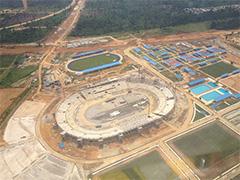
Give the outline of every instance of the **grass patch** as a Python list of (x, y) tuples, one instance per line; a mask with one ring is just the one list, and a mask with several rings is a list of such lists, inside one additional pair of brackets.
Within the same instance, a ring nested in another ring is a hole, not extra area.
[(161, 157), (157, 151), (154, 151), (146, 155), (131, 161), (125, 165), (123, 165), (107, 172), (101, 175), (99, 175), (99, 179), (102, 180), (130, 180), (134, 179), (138, 180), (153, 179), (170, 179), (168, 180), (178, 179), (176, 174), (170, 169)]
[(5, 55), (1, 55), (0, 58), (0, 68), (8, 68), (12, 63), (19, 64), (23, 63), (24, 61), (24, 57), (22, 56), (15, 56)]
[(119, 60), (119, 56), (112, 54), (101, 54), (103, 55), (99, 55), (90, 57), (77, 60), (72, 62), (68, 64), (68, 68), (71, 70), (76, 71), (80, 71), (91, 68), (99, 66), (106, 64), (112, 63), (113, 62)]
[(104, 35), (110, 35), (116, 38), (123, 40), (133, 37), (131, 36), (133, 35), (137, 37), (142, 38), (150, 37), (158, 35), (168, 35), (180, 33), (200, 32), (202, 32), (210, 30), (211, 28), (210, 29), (211, 22), (207, 21), (203, 22), (195, 23), (189, 23), (181, 25), (171, 26), (170, 26), (163, 28), (155, 28), (143, 30), (139, 30), (133, 31), (135, 30), (124, 32), (117, 32), (107, 33)]
[(29, 66), (27, 66), (22, 68), (18, 68), (16, 67), (11, 69), (7, 75), (2, 79), (0, 83), (0, 87), (8, 87), (12, 85), (14, 83), (28, 76), (35, 71), (36, 71), (37, 67), (38, 66), (31, 65)]
[(0, 69), (0, 76), (1, 78), (1, 74), (6, 70), (4, 69)]
[(195, 106), (196, 108), (195, 116), (193, 120), (193, 122), (197, 121), (209, 115), (209, 113), (201, 107), (200, 106), (196, 104)]
[(229, 73), (230, 73), (235, 70), (238, 69), (238, 68), (228, 63), (223, 62), (219, 62), (202, 68), (200, 68), (200, 70), (209, 75), (215, 78), (219, 77), (224, 74)]
[(208, 22), (200, 22), (198, 23), (190, 23), (182, 25), (172, 26), (160, 29), (160, 34), (172, 34), (181, 33), (198, 32), (202, 32), (206, 31), (210, 29), (210, 24), (212, 23)]
[(167, 70), (161, 72), (160, 73), (169, 79), (174, 82), (179, 82), (180, 80), (175, 77), (177, 76), (173, 73)]
[(218, 123), (213, 123), (207, 126), (200, 128), (185, 135), (179, 137), (172, 141), (173, 145), (190, 160), (193, 165), (203, 172), (199, 174), (200, 178), (213, 178), (225, 171), (229, 168), (238, 163), (238, 158), (240, 153), (240, 149), (239, 136), (223, 125), (217, 122)]

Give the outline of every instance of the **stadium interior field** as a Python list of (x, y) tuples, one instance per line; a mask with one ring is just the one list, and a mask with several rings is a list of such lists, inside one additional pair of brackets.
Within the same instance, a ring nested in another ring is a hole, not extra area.
[(107, 64), (114, 66), (115, 64), (113, 63), (116, 63), (120, 61), (121, 57), (118, 55), (110, 53), (102, 53), (104, 54), (100, 54), (84, 57), (83, 57), (71, 60), (67, 65), (67, 67), (70, 71), (79, 72), (85, 72), (85, 70), (91, 70), (91, 69), (95, 70), (95, 69), (95, 68), (100, 67), (96, 70), (101, 69), (109, 67), (107, 66), (105, 67), (104, 65), (109, 65)]

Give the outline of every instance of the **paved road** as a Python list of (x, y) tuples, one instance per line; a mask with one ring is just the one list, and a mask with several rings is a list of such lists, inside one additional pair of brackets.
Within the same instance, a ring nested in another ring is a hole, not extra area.
[[(50, 62), (55, 56), (55, 52), (59, 44), (61, 44), (66, 36), (69, 34), (78, 20), (80, 16), (80, 10), (84, 7), (85, 3), (85, 0), (79, 0), (75, 6), (75, 7), (67, 19), (60, 25), (61, 31), (60, 31), (56, 34), (52, 35), (55, 36), (57, 39), (53, 42), (53, 46), (48, 49), (43, 55), (41, 59), (42, 59), (41, 63), (40, 63), (38, 71), (38, 75), (39, 85), (36, 93), (35, 96), (41, 91), (42, 85), (42, 70), (45, 62)], [(67, 25), (69, 26), (66, 26)]]

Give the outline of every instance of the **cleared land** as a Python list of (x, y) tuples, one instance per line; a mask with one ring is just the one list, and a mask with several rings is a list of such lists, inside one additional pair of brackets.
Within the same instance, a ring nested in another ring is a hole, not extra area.
[(219, 77), (224, 74), (229, 73), (230, 73), (235, 70), (238, 69), (238, 68), (230, 64), (223, 62), (218, 62), (220, 63), (213, 64), (200, 69), (200, 70), (209, 75), (215, 78)]
[(133, 180), (131, 179), (140, 180), (148, 180), (163, 179), (174, 180), (179, 178), (177, 176), (164, 161), (157, 151), (154, 151), (146, 155), (136, 159), (122, 166), (116, 168), (99, 176), (99, 179), (104, 180)]
[(238, 163), (239, 163), (240, 145), (239, 140), (240, 140), (239, 136), (227, 128), (223, 124), (219, 123), (212, 123), (212, 124), (191, 132), (183, 136), (181, 136), (169, 143), (175, 148), (180, 156), (184, 155), (187, 161), (191, 166), (194, 165), (197, 169), (202, 172), (196, 171), (196, 172), (200, 178), (213, 178), (219, 175), (225, 171)]
[(220, 80), (220, 83), (222, 83), (232, 88), (240, 93), (240, 84), (239, 82), (240, 78), (240, 74), (236, 74), (238, 75), (231, 76), (231, 77)]
[(15, 98), (21, 94), (23, 92), (24, 88), (9, 88), (5, 89), (0, 89), (0, 97), (1, 101), (0, 112), (0, 116), (4, 110), (6, 110), (9, 105), (13, 102)]
[(68, 68), (71, 70), (75, 71), (79, 71), (95, 67), (100, 66), (102, 65), (111, 63), (115, 61), (119, 60), (119, 56), (112, 54), (101, 54), (103, 55), (99, 55), (90, 57), (77, 60), (72, 62), (68, 64)]

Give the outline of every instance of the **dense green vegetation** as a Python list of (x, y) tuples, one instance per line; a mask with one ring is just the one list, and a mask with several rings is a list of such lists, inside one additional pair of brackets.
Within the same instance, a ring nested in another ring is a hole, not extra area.
[[(70, 0), (27, 0), (29, 9), (30, 8), (45, 9), (60, 9), (65, 7), (72, 1)], [(1, 9), (6, 8), (22, 8), (23, 6), (22, 1), (20, 0), (1, 0), (0, 3), (0, 7)]]
[(37, 41), (41, 40), (50, 32), (57, 26), (68, 16), (69, 12), (69, 10), (67, 10), (59, 14), (44, 20), (39, 21), (29, 24), (24, 28), (21, 30), (5, 29), (1, 31), (0, 32), (1, 36), (0, 37), (0, 43), (28, 43)]
[(97, 35), (110, 33), (117, 32), (136, 31), (149, 29), (156, 28), (161, 28), (196, 22), (209, 21), (209, 23), (216, 22), (210, 27), (214, 27), (216, 23), (224, 23), (220, 21), (214, 22), (217, 20), (223, 20), (231, 18), (236, 19), (234, 18), (240, 16), (239, 10), (228, 7), (214, 11), (212, 10), (206, 12), (198, 13), (190, 12), (183, 10), (186, 8), (191, 8), (208, 7), (226, 5), (234, 4), (239, 3), (239, 1), (233, 0), (183, 0), (179, 1), (173, 0), (118, 0), (119, 1), (111, 0), (88, 0), (84, 9), (81, 17), (75, 29), (72, 33), (73, 36), (82, 35)]
[(24, 57), (22, 56), (14, 56), (4, 55), (0, 55), (0, 68), (5, 68), (9, 67), (12, 63), (16, 64), (20, 64), (23, 63), (24, 59)]
[(38, 66), (32, 65), (20, 67), (18, 66), (20, 65), (24, 62), (25, 58), (24, 57), (20, 55), (18, 56), (13, 56), (3, 55), (1, 56), (0, 57), (0, 65), (1, 69), (0, 80), (0, 87), (10, 87), (13, 83), (18, 82), (18, 81), (27, 77), (38, 68), (36, 67)]
[(218, 29), (223, 30), (232, 29), (239, 28), (240, 26), (240, 17), (235, 17), (237, 18), (226, 19), (213, 21), (211, 24), (211, 28), (214, 29)]

